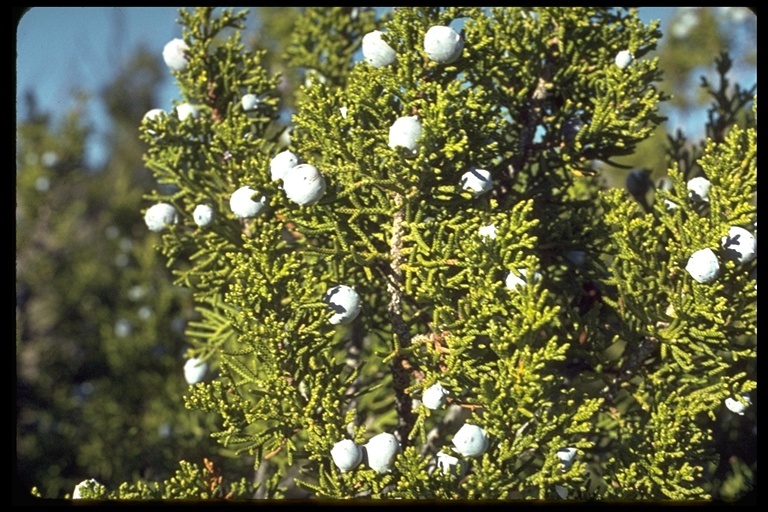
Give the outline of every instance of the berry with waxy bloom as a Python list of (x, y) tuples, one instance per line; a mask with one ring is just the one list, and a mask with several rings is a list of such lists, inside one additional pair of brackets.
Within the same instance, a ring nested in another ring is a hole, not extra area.
[(92, 478), (88, 479), (82, 481), (76, 485), (73, 492), (72, 499), (83, 499), (81, 492), (83, 488), (94, 485), (100, 485), (100, 483)]
[(751, 261), (756, 257), (756, 239), (750, 232), (743, 228), (736, 226), (729, 227), (728, 235), (721, 238), (721, 244), (727, 257), (741, 264)]
[[(143, 117), (141, 121), (156, 119), (158, 119), (167, 114), (163, 109), (155, 108), (146, 112)], [(153, 130), (149, 129), (147, 131), (150, 135), (154, 135), (157, 133)]]
[(492, 178), (490, 173), (488, 170), (476, 168), (472, 168), (461, 177), (460, 184), (464, 190), (467, 190), (472, 192), (475, 197), (491, 190), (493, 186)]
[(476, 457), (485, 453), (489, 445), (489, 441), (485, 430), (478, 426), (470, 424), (464, 424), (454, 436), (453, 443), (457, 451), (464, 457)]
[(332, 325), (343, 325), (351, 323), (359, 314), (361, 310), (360, 296), (353, 288), (345, 285), (337, 285), (327, 290), (323, 297), (323, 301), (327, 303), (329, 308), (335, 312), (329, 320)]
[(425, 390), (422, 397), (422, 404), (429, 409), (436, 410), (444, 404), (449, 391), (437, 382)]
[(440, 451), (436, 455), (438, 469), (439, 467), (445, 475), (449, 474), (453, 471), (457, 472), (459, 477), (463, 477), (466, 473), (468, 466), (468, 462)]
[(201, 381), (204, 377), (208, 367), (208, 363), (197, 358), (194, 357), (187, 360), (184, 366), (184, 375), (185, 379), (189, 385), (193, 385)]
[(400, 445), (395, 436), (389, 433), (381, 433), (370, 439), (364, 446), (366, 453), (368, 466), (378, 472), (381, 473), (389, 472), (394, 462), (395, 457), (400, 450)]
[(169, 68), (174, 71), (183, 71), (188, 66), (188, 61), (185, 53), (189, 48), (185, 41), (176, 37), (170, 41), (165, 45), (162, 53), (164, 61)]
[(146, 212), (144, 218), (146, 224), (149, 229), (154, 232), (159, 232), (171, 225), (178, 223), (179, 218), (176, 209), (170, 203), (161, 202), (150, 207)]
[(184, 121), (190, 117), (195, 118), (199, 118), (199, 108), (189, 103), (181, 103), (175, 107), (176, 112), (178, 117), (180, 121)]
[(394, 149), (401, 146), (407, 150), (406, 154), (409, 156), (414, 156), (418, 154), (419, 146), (418, 140), (422, 134), (422, 125), (420, 120), (415, 116), (404, 116), (396, 120), (391, 126), (389, 130), (389, 147)]
[(719, 273), (720, 266), (717, 257), (711, 249), (707, 248), (696, 251), (691, 255), (685, 268), (689, 273), (693, 279), (700, 283), (709, 283), (715, 280)]
[(247, 218), (254, 217), (260, 213), (267, 204), (266, 196), (262, 196), (255, 200), (252, 198), (259, 193), (249, 186), (243, 186), (233, 193), (230, 199), (230, 207), (233, 213), (241, 218)]
[(457, 60), (461, 55), (463, 49), (464, 43), (459, 33), (449, 26), (436, 25), (429, 28), (424, 37), (424, 49), (430, 60), (443, 64), (449, 64)]
[(315, 166), (308, 164), (299, 164), (288, 170), (283, 174), (283, 188), (288, 198), (300, 205), (304, 206), (313, 204), (320, 200), (324, 194), (326, 189), (326, 183), (324, 177)]
[(205, 227), (211, 224), (215, 216), (215, 211), (211, 206), (204, 204), (200, 204), (195, 207), (193, 214), (193, 219), (196, 224), (201, 227)]
[(275, 155), (270, 162), (270, 169), (272, 182), (283, 178), (286, 172), (299, 164), (299, 159), (297, 155), (287, 149)]
[(248, 112), (255, 110), (260, 106), (261, 100), (256, 94), (249, 93), (242, 96), (241, 100), (241, 104), (244, 110)]
[(709, 198), (708, 196), (711, 185), (710, 181), (704, 177), (699, 176), (694, 178), (693, 178), (687, 182), (686, 186), (689, 191), (689, 197), (696, 201), (709, 202)]
[(634, 57), (631, 52), (627, 50), (624, 50), (617, 53), (615, 57), (615, 63), (620, 69), (624, 69), (630, 65), (634, 59)]
[(375, 30), (363, 35), (362, 44), (362, 50), (365, 61), (375, 68), (379, 68), (393, 63), (396, 59), (396, 52), (381, 37), (383, 32)]
[(355, 468), (363, 459), (363, 449), (353, 441), (349, 439), (345, 439), (336, 443), (331, 450), (331, 456), (335, 464), (342, 472), (346, 472)]

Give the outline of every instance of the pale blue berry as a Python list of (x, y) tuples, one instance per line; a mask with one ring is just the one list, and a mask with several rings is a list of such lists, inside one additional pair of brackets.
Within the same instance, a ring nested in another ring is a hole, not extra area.
[(457, 60), (460, 56), (462, 52), (464, 44), (460, 35), (452, 28), (448, 26), (432, 26), (426, 33), (424, 37), (424, 49), (430, 60), (443, 64), (449, 64)]
[(393, 63), (396, 59), (396, 52), (381, 37), (383, 33), (377, 29), (363, 36), (362, 43), (362, 50), (365, 61), (375, 68), (379, 68)]
[(170, 41), (165, 45), (162, 53), (164, 61), (169, 68), (174, 71), (183, 71), (188, 66), (188, 61), (185, 52), (189, 49), (187, 44), (181, 39), (175, 38)]

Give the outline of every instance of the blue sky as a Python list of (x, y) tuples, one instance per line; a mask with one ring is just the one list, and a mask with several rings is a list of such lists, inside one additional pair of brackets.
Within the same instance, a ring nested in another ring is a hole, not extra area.
[[(105, 85), (124, 61), (139, 47), (143, 46), (160, 56), (164, 45), (173, 38), (181, 36), (181, 26), (177, 23), (178, 7), (34, 7), (23, 16), (17, 26), (17, 105), (23, 107), (21, 100), (25, 91), (34, 89), (40, 109), (59, 115), (73, 106), (72, 92), (83, 89), (97, 95), (101, 87)], [(100, 102), (90, 102), (87, 114), (95, 126), (97, 135), (89, 149), (88, 160), (96, 164), (103, 156), (98, 135), (109, 129)], [(170, 109), (179, 95), (169, 71), (157, 108)], [(662, 20), (662, 31), (674, 8), (658, 7), (644, 7), (639, 10), (642, 19), (646, 22), (656, 19)], [(256, 17), (252, 13), (249, 18), (249, 27), (257, 27)]]

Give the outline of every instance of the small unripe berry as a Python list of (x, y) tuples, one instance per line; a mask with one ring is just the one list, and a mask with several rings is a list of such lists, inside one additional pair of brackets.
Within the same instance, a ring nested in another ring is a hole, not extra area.
[(323, 297), (323, 301), (327, 303), (329, 307), (334, 313), (329, 320), (332, 325), (343, 325), (351, 323), (359, 314), (361, 310), (360, 298), (357, 292), (351, 287), (344, 285), (337, 285), (327, 290)]
[(711, 249), (707, 248), (695, 252), (691, 255), (685, 268), (693, 278), (695, 280), (700, 283), (709, 283), (715, 280), (719, 273), (719, 263), (717, 257)]
[(273, 157), (270, 163), (270, 169), (272, 182), (283, 178), (286, 172), (299, 164), (299, 159), (297, 155), (288, 150), (285, 150)]
[(743, 228), (736, 226), (729, 227), (728, 236), (722, 237), (721, 242), (725, 256), (741, 264), (746, 263), (752, 260), (756, 257), (756, 239), (751, 233)]
[(438, 383), (436, 383), (423, 392), (422, 403), (429, 409), (436, 410), (444, 404), (449, 392)]
[(206, 362), (194, 357), (187, 360), (184, 366), (184, 375), (185, 379), (189, 385), (193, 385), (201, 381), (204, 377), (208, 367), (207, 361)]
[(190, 117), (195, 118), (199, 118), (199, 111), (198, 107), (188, 103), (183, 103), (176, 106), (175, 109), (178, 117), (180, 121), (184, 121)]
[(389, 147), (394, 149), (400, 146), (407, 149), (409, 156), (414, 156), (418, 154), (419, 146), (418, 140), (422, 134), (422, 125), (420, 120), (415, 116), (404, 116), (396, 120), (391, 126), (389, 130)]
[(161, 231), (170, 225), (178, 223), (178, 214), (175, 208), (170, 203), (158, 203), (149, 208), (146, 212), (144, 217), (147, 227), (154, 232), (159, 232)]
[[(524, 287), (529, 281), (526, 275), (528, 272), (524, 269), (519, 269), (516, 271), (510, 271), (505, 279), (505, 283), (508, 288), (512, 290)], [(532, 282), (536, 282), (540, 280), (542, 276), (539, 272), (535, 272), (532, 278)]]
[(364, 58), (371, 66), (378, 68), (389, 65), (396, 60), (396, 53), (382, 38), (382, 31), (375, 30), (366, 34), (362, 40), (362, 50)]
[(331, 456), (335, 464), (342, 472), (346, 472), (355, 468), (363, 459), (363, 449), (350, 439), (345, 439), (336, 443), (331, 450)]
[(189, 49), (187, 44), (182, 39), (176, 38), (170, 41), (165, 45), (162, 53), (164, 61), (169, 68), (174, 71), (183, 71), (188, 66), (188, 61), (185, 52)]
[(617, 53), (615, 57), (615, 63), (620, 69), (624, 69), (631, 64), (634, 59), (632, 53), (627, 50), (624, 50)]
[(253, 196), (259, 193), (248, 186), (243, 186), (233, 193), (230, 199), (230, 207), (233, 213), (241, 218), (247, 218), (254, 217), (260, 213), (267, 203), (266, 197), (262, 196), (254, 201)]
[(426, 33), (424, 37), (424, 49), (428, 57), (433, 61), (443, 64), (449, 64), (457, 60), (460, 56), (462, 52), (464, 44), (460, 35), (452, 28), (448, 26), (432, 26)]
[(369, 467), (380, 473), (389, 472), (394, 462), (395, 457), (400, 450), (400, 445), (395, 436), (389, 433), (381, 433), (370, 439), (364, 447), (367, 455), (367, 462)]
[(708, 195), (711, 185), (710, 181), (703, 177), (699, 176), (688, 181), (686, 186), (689, 191), (689, 197), (696, 201), (710, 202)]
[(464, 190), (468, 190), (472, 192), (475, 197), (491, 190), (493, 186), (492, 178), (490, 172), (484, 169), (472, 168), (461, 177), (460, 184)]
[(215, 216), (215, 211), (210, 205), (200, 204), (196, 206), (193, 212), (193, 217), (194, 221), (198, 226), (202, 227), (206, 227), (212, 223)]
[(453, 443), (457, 451), (464, 457), (476, 457), (482, 455), (487, 449), (489, 445), (489, 441), (485, 430), (475, 425), (468, 424), (464, 424), (454, 436)]
[(321, 199), (325, 192), (326, 188), (326, 183), (324, 177), (315, 166), (308, 164), (299, 164), (285, 172), (283, 176), (283, 187), (288, 198), (300, 205), (310, 205), (315, 203)]

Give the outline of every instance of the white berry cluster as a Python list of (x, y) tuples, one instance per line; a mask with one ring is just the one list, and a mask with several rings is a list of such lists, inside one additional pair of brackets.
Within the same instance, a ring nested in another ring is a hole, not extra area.
[(288, 149), (274, 156), (270, 163), (270, 173), (273, 181), (282, 180), (282, 186), (288, 198), (299, 205), (306, 206), (317, 203), (323, 196), (327, 187), (325, 179), (321, 172), (313, 165), (306, 163), (300, 163), (299, 157)]
[(401, 450), (400, 444), (393, 434), (384, 432), (373, 437), (366, 444), (361, 446), (351, 440), (347, 439), (337, 442), (331, 450), (331, 457), (338, 468), (343, 472), (350, 471), (356, 467), (365, 459), (369, 467), (379, 473), (386, 473), (390, 471), (394, 463), (396, 456)]
[[(455, 62), (461, 55), (464, 45), (462, 37), (452, 28), (448, 26), (437, 25), (429, 28), (425, 34), (423, 41), (423, 49), (429, 59), (440, 64), (449, 64)], [(397, 58), (396, 52), (383, 38), (384, 33), (377, 29), (364, 35), (362, 39), (362, 49), (364, 60), (374, 68), (381, 68), (394, 63)]]
[[(721, 238), (721, 248), (725, 257), (739, 264), (745, 264), (755, 259), (757, 246), (755, 237), (747, 230), (738, 226), (731, 226), (727, 235)], [(717, 256), (711, 248), (705, 248), (692, 253), (686, 265), (686, 269), (693, 279), (702, 284), (711, 283), (718, 277), (720, 270), (720, 263)]]
[[(455, 30), (448, 26), (433, 26), (426, 32), (423, 43), (425, 52), (430, 60), (443, 64), (452, 63), (460, 57), (464, 44), (462, 38)], [(394, 149), (403, 148), (403, 154), (407, 157), (415, 157), (419, 151), (419, 140), (422, 134), (422, 127), (421, 120), (416, 116), (402, 116), (393, 123), (389, 130), (389, 147)], [(364, 35), (362, 39), (362, 49), (364, 60), (374, 68), (381, 68), (394, 63), (397, 58), (396, 52), (384, 39), (383, 32), (375, 30)], [(487, 185), (485, 181), (491, 179), (483, 175), (488, 171), (482, 171), (479, 177), (468, 182), (467, 188), (478, 194), (486, 191)]]
[[(150, 207), (146, 212), (144, 217), (145, 223), (150, 230), (154, 232), (160, 232), (172, 225), (178, 224), (179, 220), (179, 216), (177, 211), (174, 206), (169, 203), (161, 202)], [(203, 227), (209, 226), (212, 223), (215, 216), (215, 211), (210, 205), (204, 204), (198, 204), (193, 211), (193, 219), (196, 225)]]

